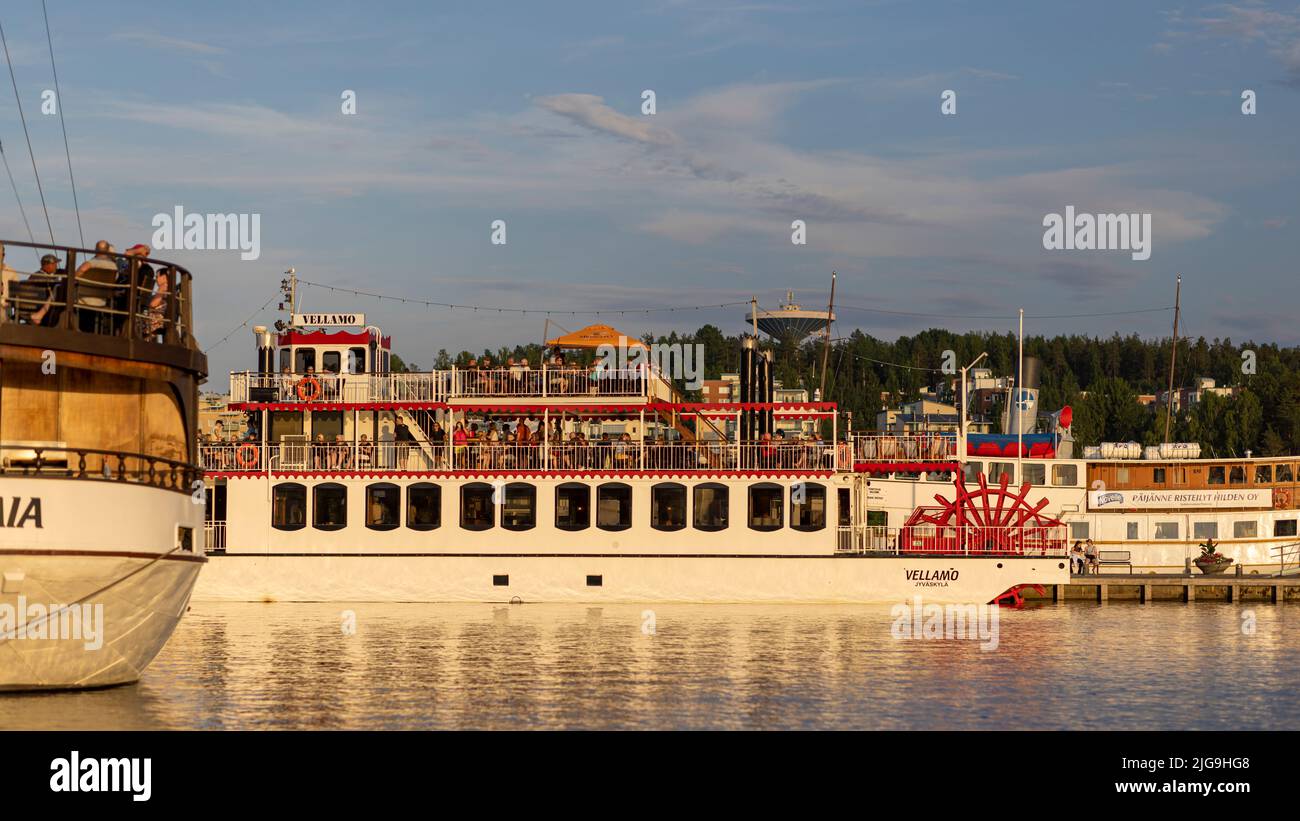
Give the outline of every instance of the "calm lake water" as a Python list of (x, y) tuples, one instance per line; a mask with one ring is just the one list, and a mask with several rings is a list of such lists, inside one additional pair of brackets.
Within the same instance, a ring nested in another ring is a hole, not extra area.
[[(0, 696), (0, 728), (216, 729), (689, 728), (762, 729), (1099, 729), (1299, 729), (1300, 718), (1300, 607), (1293, 605), (1073, 603), (1000, 612), (998, 649), (985, 653), (978, 641), (894, 639), (889, 606), (653, 606), (338, 604), (195, 604), (164, 651), (137, 685), (86, 693)], [(355, 633), (347, 634), (345, 609), (355, 613)], [(647, 609), (653, 609), (653, 634), (645, 631)], [(1200, 709), (1211, 694), (1217, 709)]]

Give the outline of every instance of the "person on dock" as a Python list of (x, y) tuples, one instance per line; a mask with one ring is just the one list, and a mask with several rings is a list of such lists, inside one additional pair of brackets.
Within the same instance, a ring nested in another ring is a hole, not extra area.
[(1076, 540), (1071, 550), (1070, 557), (1071, 569), (1072, 573), (1084, 574), (1085, 570), (1085, 557), (1081, 542)]
[(1086, 540), (1086, 544), (1084, 552), (1087, 564), (1087, 571), (1096, 574), (1099, 572), (1099, 562), (1098, 551), (1096, 546), (1091, 538)]

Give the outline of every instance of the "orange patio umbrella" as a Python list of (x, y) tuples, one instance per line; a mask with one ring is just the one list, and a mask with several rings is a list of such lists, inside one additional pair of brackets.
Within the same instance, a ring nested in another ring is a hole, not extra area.
[(619, 346), (621, 338), (627, 348), (643, 348), (647, 347), (641, 341), (610, 326), (602, 324), (594, 324), (573, 332), (546, 341), (547, 346), (553, 348), (585, 349), (595, 349), (603, 345)]

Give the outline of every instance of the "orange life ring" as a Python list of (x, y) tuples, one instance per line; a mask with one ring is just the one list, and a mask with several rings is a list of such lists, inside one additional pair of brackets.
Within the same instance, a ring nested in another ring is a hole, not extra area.
[(296, 392), (299, 400), (305, 402), (312, 402), (317, 400), (321, 397), (322, 391), (322, 387), (320, 382), (315, 376), (306, 376), (297, 383)]
[(1291, 505), (1291, 494), (1289, 489), (1285, 488), (1273, 488), (1273, 507), (1278, 510), (1289, 509)]
[(246, 469), (257, 466), (260, 460), (258, 447), (251, 443), (242, 443), (236, 450), (236, 461), (239, 466)]

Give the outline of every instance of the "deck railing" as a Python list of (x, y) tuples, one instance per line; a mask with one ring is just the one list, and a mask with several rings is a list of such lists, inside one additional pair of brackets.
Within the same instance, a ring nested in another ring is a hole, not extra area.
[[(3, 259), (0, 295), (0, 325), (5, 323), (64, 330), (196, 348), (192, 333), (191, 275), (185, 268), (170, 262), (147, 257), (53, 245), (9, 241), (0, 247)], [(39, 268), (39, 258), (46, 252), (59, 258), (55, 271), (47, 273)], [(18, 249), (32, 249), (33, 273), (18, 272), (17, 265), (26, 265), (29, 258)]]
[(722, 442), (666, 442), (611, 441), (550, 443), (470, 442), (458, 445), (385, 442), (317, 442), (285, 441), (278, 444), (238, 443), (200, 444), (201, 463), (205, 470), (224, 473), (255, 473), (273, 471), (333, 473), (379, 471), (440, 472), (457, 470), (508, 471), (527, 470), (616, 472), (634, 470), (703, 472), (716, 471), (833, 471), (837, 467), (836, 448), (826, 443), (742, 444)]
[(368, 403), (373, 402), (445, 402), (451, 399), (575, 398), (623, 397), (656, 398), (654, 381), (661, 378), (647, 369), (579, 369), (544, 367), (537, 369), (509, 368), (479, 370), (452, 369), (427, 372), (364, 374), (231, 372), (231, 403), (270, 402)]
[(937, 527), (933, 525), (915, 525), (896, 529), (877, 526), (842, 526), (838, 528), (837, 550), (841, 552), (864, 553), (927, 554), (973, 556), (1024, 555), (1028, 556), (1065, 557), (1068, 551), (1068, 528), (1064, 526), (1024, 527), (989, 527), (981, 526)]
[(195, 483), (202, 479), (202, 469), (182, 461), (137, 453), (70, 447), (54, 443), (0, 442), (0, 475), (36, 478), (112, 481), (142, 484), (189, 494), (195, 492)]
[(955, 436), (935, 433), (899, 434), (856, 433), (852, 436), (854, 459), (859, 462), (918, 462), (955, 460), (957, 456), (957, 441)]

